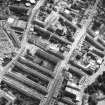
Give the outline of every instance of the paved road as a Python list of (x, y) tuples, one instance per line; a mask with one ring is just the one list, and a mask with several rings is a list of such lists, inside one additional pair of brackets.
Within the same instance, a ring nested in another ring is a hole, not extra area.
[(1, 70), (0, 77), (1, 79), (2, 77), (8, 69), (10, 66), (10, 64), (11, 66), (13, 62), (15, 62), (22, 53), (24, 50), (26, 46), (25, 45), (27, 44), (25, 44), (27, 40), (28, 33), (30, 29), (32, 20), (34, 16), (37, 12), (40, 7), (45, 1), (46, 0), (39, 0), (37, 4), (36, 6), (35, 4), (35, 6), (32, 10), (31, 14), (29, 18), (29, 21), (28, 21), (26, 30), (24, 31), (23, 38), (21, 44), (21, 48), (15, 58), (13, 58), (13, 59), (6, 67), (2, 68), (0, 68), (4, 70)]
[[(87, 81), (85, 85), (84, 83), (83, 89), (81, 91), (81, 101), (82, 99), (82, 95), (83, 97), (85, 87), (89, 84), (91, 84), (94, 80), (95, 82), (95, 79), (98, 75), (102, 73), (103, 69), (101, 68), (104, 68), (104, 63), (100, 68), (100, 70), (90, 77), (88, 77), (86, 81)], [(90, 17), (88, 18), (92, 19), (92, 18), (96, 12), (96, 9), (98, 4), (100, 0), (96, 0), (96, 2), (93, 8), (90, 8), (89, 13)], [(77, 105), (81, 105), (82, 100), (81, 102)], [(90, 14), (91, 12), (91, 16)]]
[(89, 10), (85, 11), (88, 13), (89, 11), (91, 13), (88, 19), (87, 20), (83, 20), (82, 24), (83, 22), (83, 28), (82, 29), (78, 29), (75, 35), (76, 37), (74, 42), (71, 47), (70, 51), (66, 56), (65, 58), (61, 63), (56, 69), (57, 69), (57, 73), (56, 74), (55, 79), (52, 84), (51, 91), (52, 92), (49, 92), (47, 101), (46, 102), (44, 105), (49, 105), (50, 100), (51, 102), (51, 97), (53, 96), (55, 89), (56, 85), (55, 87), (56, 81), (57, 81), (62, 70), (68, 62), (70, 58), (70, 57), (75, 49), (76, 49), (78, 44), (83, 36), (85, 35), (86, 31), (86, 30), (88, 26), (92, 20), (93, 15), (94, 16), (93, 12), (96, 7), (96, 4), (93, 9), (94, 10)]
[(104, 70), (105, 72), (105, 64), (103, 63), (100, 67), (100, 69), (93, 75), (89, 77), (89, 83), (87, 84), (92, 84), (96, 79), (99, 75), (103, 73)]
[[(52, 84), (53, 88), (52, 86), (51, 91), (48, 95), (48, 100), (45, 104), (45, 105), (49, 105), (49, 103), (51, 99), (51, 97), (52, 97), (55, 90), (56, 85), (55, 87), (54, 85), (56, 84), (56, 80), (58, 79), (59, 75), (60, 74), (62, 70), (68, 62), (71, 55), (77, 46), (83, 36), (85, 35), (87, 27), (88, 27), (89, 23), (90, 23), (93, 16), (93, 14), (91, 14), (89, 18), (90, 19), (85, 20), (83, 23), (83, 28), (82, 29), (78, 29), (75, 35), (76, 37), (74, 43), (72, 44), (70, 52), (68, 54), (58, 67), (59, 68), (55, 68), (57, 69), (57, 73), (56, 74), (55, 79)], [(21, 46), (22, 46), (20, 50), (19, 51), (19, 52), (16, 57), (12, 60), (13, 61), (9, 63), (0, 74), (0, 77), (4, 76), (3, 75), (11, 64), (16, 60), (17, 60), (17, 59), (21, 54), (23, 51), (24, 51), (27, 39), (28, 32), (31, 26), (31, 22), (33, 18), (33, 17), (37, 12), (37, 11), (42, 4), (43, 4), (45, 0), (41, 1), (43, 0), (39, 0), (38, 5), (37, 3), (37, 7), (36, 5), (32, 10), (32, 12), (28, 22), (27, 27), (24, 33), (24, 38), (23, 38)], [(92, 13), (93, 13), (95, 8), (96, 8), (97, 5), (95, 5), (94, 9), (90, 11), (91, 10), (88, 10)], [(94, 79), (98, 74), (98, 73), (94, 75), (95, 76), (90, 78), (93, 79), (94, 81)], [(98, 1), (100, 0), (96, 0)]]
[[(88, 78), (89, 84), (93, 83), (97, 77), (101, 74), (102, 74), (103, 71), (105, 71), (105, 64), (104, 62), (100, 67), (100, 69), (94, 74)], [(100, 0), (97, 0), (95, 5), (92, 11), (95, 11)], [(104, 61), (105, 63), (105, 58), (104, 57)]]
[[(93, 75), (87, 78), (87, 83), (84, 87), (83, 85), (83, 89), (81, 91), (81, 99), (84, 93), (84, 89), (89, 85), (93, 83), (99, 75), (103, 73), (104, 70), (105, 72), (105, 63), (103, 63), (98, 71)], [(81, 105), (81, 101), (80, 103), (77, 105)], [(104, 98), (104, 97), (103, 96), (103, 98)], [(100, 103), (100, 105), (101, 105), (101, 104)]]

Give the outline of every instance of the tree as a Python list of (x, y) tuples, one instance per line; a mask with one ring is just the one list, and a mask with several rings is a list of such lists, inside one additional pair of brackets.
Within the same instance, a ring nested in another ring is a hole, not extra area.
[(103, 78), (102, 75), (99, 75), (97, 79), (98, 82), (101, 83), (103, 82)]

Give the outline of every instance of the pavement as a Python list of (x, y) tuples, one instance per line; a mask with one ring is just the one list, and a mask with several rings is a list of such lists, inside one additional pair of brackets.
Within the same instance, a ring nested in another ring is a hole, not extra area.
[[(57, 81), (55, 81), (59, 78), (59, 74), (60, 75), (62, 70), (68, 62), (70, 58), (70, 57), (75, 49), (77, 48), (78, 44), (83, 36), (85, 35), (86, 31), (88, 26), (92, 20), (93, 15), (94, 17), (94, 11), (93, 13), (94, 9), (96, 9), (96, 4), (95, 7), (91, 9), (86, 11), (88, 14), (88, 12), (91, 13), (90, 17), (88, 19), (84, 20), (83, 19), (83, 23), (82, 21), (83, 25), (82, 29), (80, 29), (78, 28), (75, 34), (76, 38), (75, 36), (75, 40), (71, 47), (70, 52), (66, 55), (64, 60), (62, 61), (61, 62), (57, 68), (55, 69), (57, 69), (56, 72), (57, 70), (55, 77), (55, 78), (50, 89), (52, 91), (50, 92), (49, 92), (47, 100), (44, 105), (49, 105), (49, 103), (51, 99), (52, 95), (53, 96), (56, 86), (55, 86)], [(97, 4), (99, 2), (95, 3)]]
[[(26, 29), (23, 34), (23, 38), (21, 43), (21, 47), (17, 55), (16, 54), (16, 58), (15, 56), (10, 63), (6, 66), (4, 68), (0, 68), (0, 78), (2, 78), (5, 73), (6, 71), (7, 73), (8, 68), (15, 62), (24, 51), (26, 46), (27, 39), (28, 33), (30, 29), (32, 20), (34, 16), (37, 12), (40, 7), (45, 1), (46, 0), (39, 0), (37, 4), (38, 5), (34, 5), (36, 6), (32, 9), (29, 19), (29, 21), (28, 21)], [(1, 70), (2, 69), (4, 70)]]
[(103, 73), (104, 70), (105, 72), (105, 64), (103, 63), (100, 67), (100, 68), (96, 73), (89, 77), (89, 85), (93, 83), (96, 79), (97, 77)]
[[(75, 36), (75, 40), (71, 47), (70, 51), (66, 56), (64, 60), (60, 62), (59, 66), (55, 69), (57, 69), (57, 73), (56, 73), (54, 81), (52, 83), (51, 89), (50, 87), (51, 92), (49, 92), (46, 103), (43, 105), (49, 105), (49, 103), (54, 93), (56, 86), (56, 80), (58, 80), (59, 76), (60, 75), (62, 70), (68, 62), (70, 58), (70, 57), (75, 49), (77, 48), (78, 44), (83, 36), (85, 35), (86, 31), (86, 30), (88, 26), (91, 21), (92, 18), (94, 14), (94, 11), (96, 8), (99, 0), (97, 0), (97, 2), (94, 7), (93, 9), (87, 11), (87, 13), (91, 13), (89, 18), (87, 20), (83, 20), (82, 25), (83, 23), (83, 28), (81, 29), (77, 29), (76, 33), (75, 34), (76, 38)], [(32, 10), (27, 26), (26, 30), (25, 30), (23, 39), (21, 44), (21, 48), (16, 56), (6, 67), (2, 68), (0, 68), (1, 69), (3, 69), (0, 71), (0, 73), (1, 71), (0, 76), (2, 80), (2, 77), (8, 69), (12, 64), (14, 62), (18, 59), (18, 58), (23, 52), (25, 48), (27, 40), (28, 33), (30, 29), (32, 20), (34, 16), (37, 12), (39, 8), (45, 1), (46, 0), (39, 0), (37, 4)], [(99, 74), (102, 73), (105, 67), (104, 67), (105, 65), (103, 64), (100, 68), (100, 70), (92, 76), (90, 77), (89, 78), (89, 82), (91, 85), (92, 81), (93, 83), (94, 81)]]

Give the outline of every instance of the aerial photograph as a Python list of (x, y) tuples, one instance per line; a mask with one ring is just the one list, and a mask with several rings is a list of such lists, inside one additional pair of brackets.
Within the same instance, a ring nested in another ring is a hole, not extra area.
[(0, 105), (105, 105), (105, 0), (0, 0)]

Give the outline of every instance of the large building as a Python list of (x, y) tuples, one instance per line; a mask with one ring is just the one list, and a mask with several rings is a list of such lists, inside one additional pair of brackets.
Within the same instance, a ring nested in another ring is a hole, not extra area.
[[(98, 98), (95, 98), (97, 93), (96, 92), (96, 83), (92, 88), (91, 84), (93, 84), (99, 74), (103, 72), (105, 52), (105, 40), (104, 36), (105, 30), (105, 19), (104, 21), (105, 14), (104, 10), (105, 8), (102, 4), (102, 0), (7, 0), (7, 5), (3, 1), (1, 5), (6, 5), (8, 9), (9, 13), (6, 19), (0, 21), (0, 27), (7, 36), (8, 40), (12, 44), (13, 48), (10, 54), (12, 56), (6, 56), (1, 60), (2, 62), (0, 66), (0, 105), (92, 105), (91, 102), (97, 102)], [(104, 82), (101, 87), (101, 91), (105, 89)], [(105, 80), (100, 77), (97, 81)], [(88, 96), (87, 99), (83, 98), (87, 95)], [(5, 55), (5, 52), (1, 52)]]

